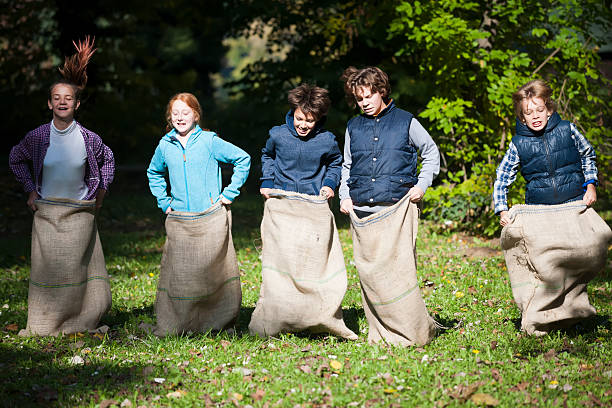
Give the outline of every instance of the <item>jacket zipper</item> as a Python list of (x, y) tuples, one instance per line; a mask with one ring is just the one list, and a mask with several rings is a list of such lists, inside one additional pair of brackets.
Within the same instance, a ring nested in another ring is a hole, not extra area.
[(180, 145), (183, 151), (183, 163), (184, 177), (185, 187), (186, 197), (187, 211), (190, 212), (189, 193), (187, 180), (186, 159), (186, 150), (183, 146), (179, 140), (179, 145)]
[(551, 162), (550, 152), (549, 147), (547, 141), (547, 136), (543, 134), (543, 142), (545, 147), (547, 159), (548, 170), (550, 178), (552, 183), (554, 195), (555, 198), (559, 197), (558, 196), (557, 188), (555, 180), (555, 176), (553, 168)]

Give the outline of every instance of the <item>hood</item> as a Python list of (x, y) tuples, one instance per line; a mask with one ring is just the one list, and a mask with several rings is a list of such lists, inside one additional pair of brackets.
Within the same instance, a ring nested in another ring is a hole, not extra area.
[[(296, 137), (302, 138), (304, 137), (299, 136), (296, 131), (294, 125), (294, 111), (290, 110), (286, 115), (286, 123), (287, 127), (292, 135)], [(306, 138), (310, 138), (326, 130), (323, 128), (327, 118), (328, 117), (324, 116), (316, 123), (314, 128), (309, 134)]]
[(516, 135), (529, 137), (540, 136), (545, 133), (550, 131), (556, 127), (561, 121), (560, 115), (555, 111), (548, 120), (546, 127), (542, 131), (535, 132), (529, 128), (526, 124), (522, 123), (517, 117), (516, 121)]

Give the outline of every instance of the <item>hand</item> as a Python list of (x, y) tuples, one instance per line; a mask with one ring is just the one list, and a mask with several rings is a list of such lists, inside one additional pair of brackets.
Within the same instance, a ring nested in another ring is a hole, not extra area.
[(321, 189), (319, 194), (326, 197), (328, 200), (334, 197), (335, 193), (334, 192), (331, 188), (327, 186), (323, 186)]
[(166, 209), (165, 214), (168, 214), (172, 212), (173, 210), (170, 206)]
[(36, 211), (38, 209), (37, 208), (34, 202), (36, 200), (41, 197), (38, 194), (36, 190), (34, 190), (30, 192), (28, 196), (27, 205), (32, 211)]
[(583, 198), (584, 203), (588, 206), (592, 205), (597, 199), (597, 195), (595, 185), (593, 184), (588, 184), (587, 186), (587, 190)]
[(421, 188), (415, 185), (408, 192), (408, 194), (410, 201), (415, 202), (420, 202), (423, 197), (425, 193)]
[(348, 198), (341, 201), (340, 211), (345, 214), (349, 214), (349, 213), (353, 208), (353, 203), (351, 199), (349, 198)]
[(511, 220), (508, 214), (508, 211), (501, 211), (499, 215), (500, 215), (500, 224), (503, 226), (505, 226), (511, 223)]
[(270, 197), (269, 193), (270, 194), (272, 189), (268, 188), (260, 188), (260, 193), (265, 199), (269, 199)]
[(102, 206), (106, 191), (107, 190), (101, 189), (100, 188), (97, 192), (96, 197), (96, 201), (95, 206), (96, 210), (99, 210)]
[(220, 199), (221, 203), (225, 205), (231, 205), (232, 203), (232, 201), (226, 198), (222, 195), (221, 194)]

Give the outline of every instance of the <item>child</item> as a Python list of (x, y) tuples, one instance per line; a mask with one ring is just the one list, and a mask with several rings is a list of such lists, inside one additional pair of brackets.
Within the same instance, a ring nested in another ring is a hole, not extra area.
[[(219, 200), (228, 206), (239, 194), (239, 189), (248, 177), (250, 165), (250, 156), (243, 150), (223, 140), (213, 132), (202, 130), (199, 124), (202, 114), (200, 105), (196, 97), (189, 93), (179, 93), (171, 98), (167, 106), (166, 116), (168, 133), (162, 137), (151, 161), (147, 173), (151, 192), (157, 198), (158, 206), (167, 214), (172, 211), (203, 212)], [(234, 169), (230, 184), (221, 191), (222, 180), (219, 162), (234, 164)], [(171, 190), (170, 197), (167, 193), (166, 173), (169, 177)]]
[[(341, 211), (351, 216), (355, 262), (361, 279), (364, 309), (370, 326), (369, 342), (384, 341), (393, 344), (411, 345), (428, 343), (433, 337), (435, 324), (427, 312), (418, 288), (416, 273), (415, 243), (418, 218), (418, 211), (414, 203), (421, 201), (426, 191), (439, 171), (439, 153), (436, 145), (422, 125), (408, 112), (398, 108), (390, 97), (390, 86), (387, 74), (375, 66), (359, 69), (348, 67), (342, 75), (346, 95), (350, 105), (358, 105), (362, 113), (348, 121), (345, 137), (344, 158), (340, 191)], [(423, 157), (421, 171), (417, 173), (417, 152)]]
[[(220, 330), (234, 322), (240, 310), (241, 298), (239, 275), (231, 233), (231, 214), (228, 207), (239, 194), (239, 189), (247, 178), (250, 166), (250, 156), (241, 149), (221, 139), (213, 132), (202, 130), (198, 124), (202, 116), (201, 106), (195, 96), (189, 93), (179, 93), (169, 100), (166, 115), (168, 132), (160, 141), (147, 171), (150, 190), (157, 199), (158, 205), (168, 216), (165, 223), (167, 238), (162, 259), (161, 271), (155, 308), (157, 317), (156, 335), (177, 334), (184, 332), (206, 332), (210, 330)], [(230, 184), (223, 189), (219, 161), (235, 165)], [(171, 190), (169, 197), (167, 192), (166, 175), (169, 179)]]
[(261, 231), (263, 245), (262, 264), (263, 280), (259, 298), (249, 326), (251, 333), (265, 336), (275, 335), (280, 332), (295, 332), (305, 330), (313, 332), (327, 332), (349, 339), (357, 339), (356, 334), (346, 327), (342, 319), (341, 303), (347, 288), (347, 278), (342, 251), (333, 215), (326, 200), (332, 198), (340, 178), (341, 154), (334, 135), (323, 128), (330, 102), (327, 90), (306, 84), (302, 84), (289, 92), (288, 99), (291, 109), (286, 116), (286, 123), (272, 128), (262, 155), (262, 182), (260, 192), (266, 199)]
[[(500, 215), (500, 224), (504, 226), (501, 237), (501, 244), (505, 257), (511, 282), (514, 299), (522, 314), (521, 329), (528, 334), (543, 335), (552, 329), (567, 327), (580, 320), (595, 314), (595, 309), (589, 304), (586, 285), (606, 264), (608, 242), (612, 239), (610, 228), (589, 206), (596, 201), (597, 170), (594, 149), (572, 123), (562, 120), (554, 107), (551, 88), (542, 80), (532, 80), (512, 94), (517, 118), (516, 132), (498, 169), (494, 189), (495, 212)], [(519, 166), (526, 181), (525, 205), (515, 205), (509, 212), (507, 205), (507, 188), (515, 179)]]
[(340, 180), (342, 157), (335, 136), (323, 128), (328, 110), (331, 102), (326, 89), (306, 84), (302, 84), (289, 92), (288, 99), (291, 109), (287, 114), (283, 125), (274, 127), (269, 132), (270, 136), (262, 152), (262, 162), (261, 193), (265, 198), (269, 198), (270, 189), (274, 188), (311, 195), (322, 194), (331, 199)]
[(114, 155), (97, 134), (85, 128), (73, 118), (80, 105), (80, 96), (87, 82), (86, 67), (95, 50), (88, 36), (84, 42), (74, 43), (77, 53), (65, 59), (63, 68), (59, 69), (63, 78), (50, 85), (48, 103), (53, 120), (29, 132), (10, 152), (9, 166), (28, 195), (27, 204), (34, 212), (32, 244), (32, 264), (28, 304), (28, 326), (21, 334), (55, 335), (95, 329), (101, 317), (111, 305), (111, 294), (95, 220), (95, 210), (101, 207), (106, 192), (114, 177)]
[[(552, 90), (543, 80), (533, 80), (523, 86), (513, 94), (513, 99), (516, 116), (516, 135), (509, 144), (508, 149), (497, 170), (497, 176), (494, 186), (495, 213), (500, 215), (500, 224), (505, 227), (510, 221), (508, 217), (507, 192), (509, 185), (513, 183), (521, 166), (521, 172), (527, 183), (525, 200), (527, 204), (543, 204), (552, 205), (582, 199), (587, 206), (592, 205), (597, 199), (596, 189), (597, 179), (596, 155), (591, 145), (572, 123), (561, 120), (552, 100)], [(550, 152), (549, 147), (554, 147), (554, 151)]]

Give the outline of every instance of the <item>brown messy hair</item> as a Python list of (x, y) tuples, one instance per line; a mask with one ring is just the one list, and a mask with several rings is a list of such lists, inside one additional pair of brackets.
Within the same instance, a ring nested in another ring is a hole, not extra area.
[(194, 111), (195, 121), (199, 126), (202, 115), (202, 111), (201, 106), (197, 98), (193, 94), (189, 93), (183, 92), (174, 95), (170, 100), (167, 105), (166, 112), (166, 130), (169, 131), (173, 129), (172, 120), (172, 106), (175, 101), (180, 100), (186, 104)]
[(58, 68), (62, 78), (52, 84), (49, 89), (49, 100), (51, 100), (52, 92), (56, 85), (62, 84), (67, 85), (73, 88), (75, 99), (79, 101), (81, 93), (85, 87), (88, 79), (86, 69), (89, 62), (92, 56), (95, 52), (94, 43), (95, 39), (86, 36), (84, 41), (73, 42), (77, 52), (73, 55), (65, 58), (63, 66)]
[(548, 111), (553, 112), (556, 110), (556, 106), (552, 98), (552, 90), (546, 82), (540, 79), (536, 79), (529, 82), (519, 88), (512, 96), (516, 116), (521, 122), (525, 121), (522, 109), (522, 104), (524, 100), (531, 99), (537, 97), (543, 100)]
[(305, 114), (311, 114), (316, 121), (318, 121), (322, 118), (327, 115), (331, 102), (328, 90), (323, 88), (308, 84), (302, 84), (288, 92), (288, 102), (293, 112), (298, 108)]
[(385, 103), (389, 102), (389, 97), (391, 90), (389, 79), (387, 74), (377, 67), (368, 67), (361, 69), (359, 69), (352, 66), (346, 68), (340, 78), (344, 83), (344, 89), (347, 101), (352, 108), (356, 106), (355, 100), (358, 95), (359, 89), (363, 87), (369, 88), (372, 93), (380, 93), (382, 98)]

